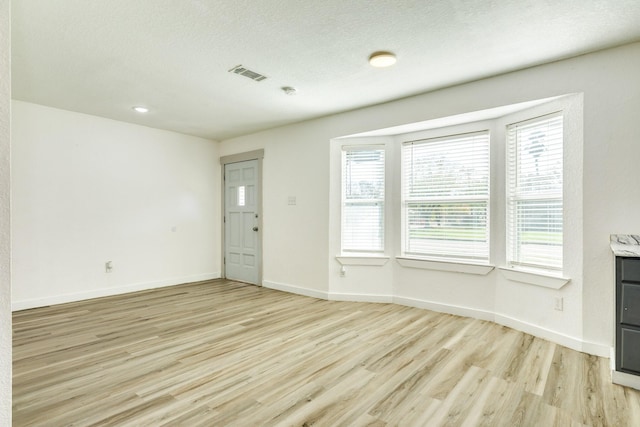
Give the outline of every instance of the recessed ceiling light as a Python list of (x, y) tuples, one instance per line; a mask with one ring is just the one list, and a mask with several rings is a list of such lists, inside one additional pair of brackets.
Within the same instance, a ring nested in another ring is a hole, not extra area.
[(150, 110), (146, 107), (140, 106), (136, 106), (132, 107), (133, 110), (139, 113), (146, 113)]
[(385, 51), (379, 51), (373, 53), (369, 58), (369, 62), (371, 66), (380, 68), (383, 67), (387, 67), (395, 64), (397, 60), (395, 54)]

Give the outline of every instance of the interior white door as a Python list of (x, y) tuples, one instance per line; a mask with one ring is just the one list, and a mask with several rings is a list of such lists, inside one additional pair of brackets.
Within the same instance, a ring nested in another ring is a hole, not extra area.
[(258, 284), (260, 268), (259, 238), (258, 183), (258, 161), (254, 160), (225, 164), (225, 257), (225, 272), (226, 278), (254, 284)]

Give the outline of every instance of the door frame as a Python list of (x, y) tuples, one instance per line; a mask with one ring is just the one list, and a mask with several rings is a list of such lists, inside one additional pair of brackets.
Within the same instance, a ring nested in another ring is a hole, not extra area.
[(261, 149), (252, 151), (230, 155), (220, 157), (221, 171), (221, 217), (224, 220), (220, 223), (221, 227), (221, 255), (220, 259), (221, 263), (221, 277), (226, 278), (226, 264), (225, 260), (226, 252), (226, 229), (225, 224), (226, 202), (227, 201), (225, 183), (225, 166), (229, 164), (253, 160), (257, 160), (257, 194), (258, 202), (256, 206), (258, 216), (257, 227), (258, 225), (257, 246), (258, 254), (257, 258), (258, 264), (258, 281), (257, 286), (262, 286), (263, 261), (262, 248), (262, 236), (263, 226), (262, 215), (263, 211), (262, 192), (262, 166), (264, 155), (264, 149)]

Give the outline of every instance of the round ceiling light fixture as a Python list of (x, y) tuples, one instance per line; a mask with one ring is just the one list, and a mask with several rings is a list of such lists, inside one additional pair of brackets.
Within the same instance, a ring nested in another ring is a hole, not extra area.
[(146, 107), (142, 106), (136, 106), (132, 107), (133, 110), (139, 113), (146, 113), (150, 110)]
[(387, 67), (391, 66), (395, 64), (397, 60), (395, 54), (387, 51), (378, 51), (370, 55), (369, 60), (370, 65), (374, 67), (380, 68)]

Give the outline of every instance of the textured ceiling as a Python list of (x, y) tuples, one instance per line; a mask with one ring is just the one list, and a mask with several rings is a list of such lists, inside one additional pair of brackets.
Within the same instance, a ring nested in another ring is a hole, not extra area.
[[(370, 105), (618, 45), (640, 40), (640, 0), (328, 0), (316, 1), (284, 0), (22, 0), (12, 2), (12, 71), (13, 95), (16, 99), (219, 140), (264, 129)], [(398, 64), (388, 69), (374, 69), (366, 63), (370, 52), (389, 49), (397, 54)], [(259, 83), (227, 71), (239, 64), (269, 77)], [(132, 112), (132, 105), (148, 105), (150, 113), (143, 115)], [(288, 97), (279, 89), (283, 86), (297, 87), (298, 95)]]

